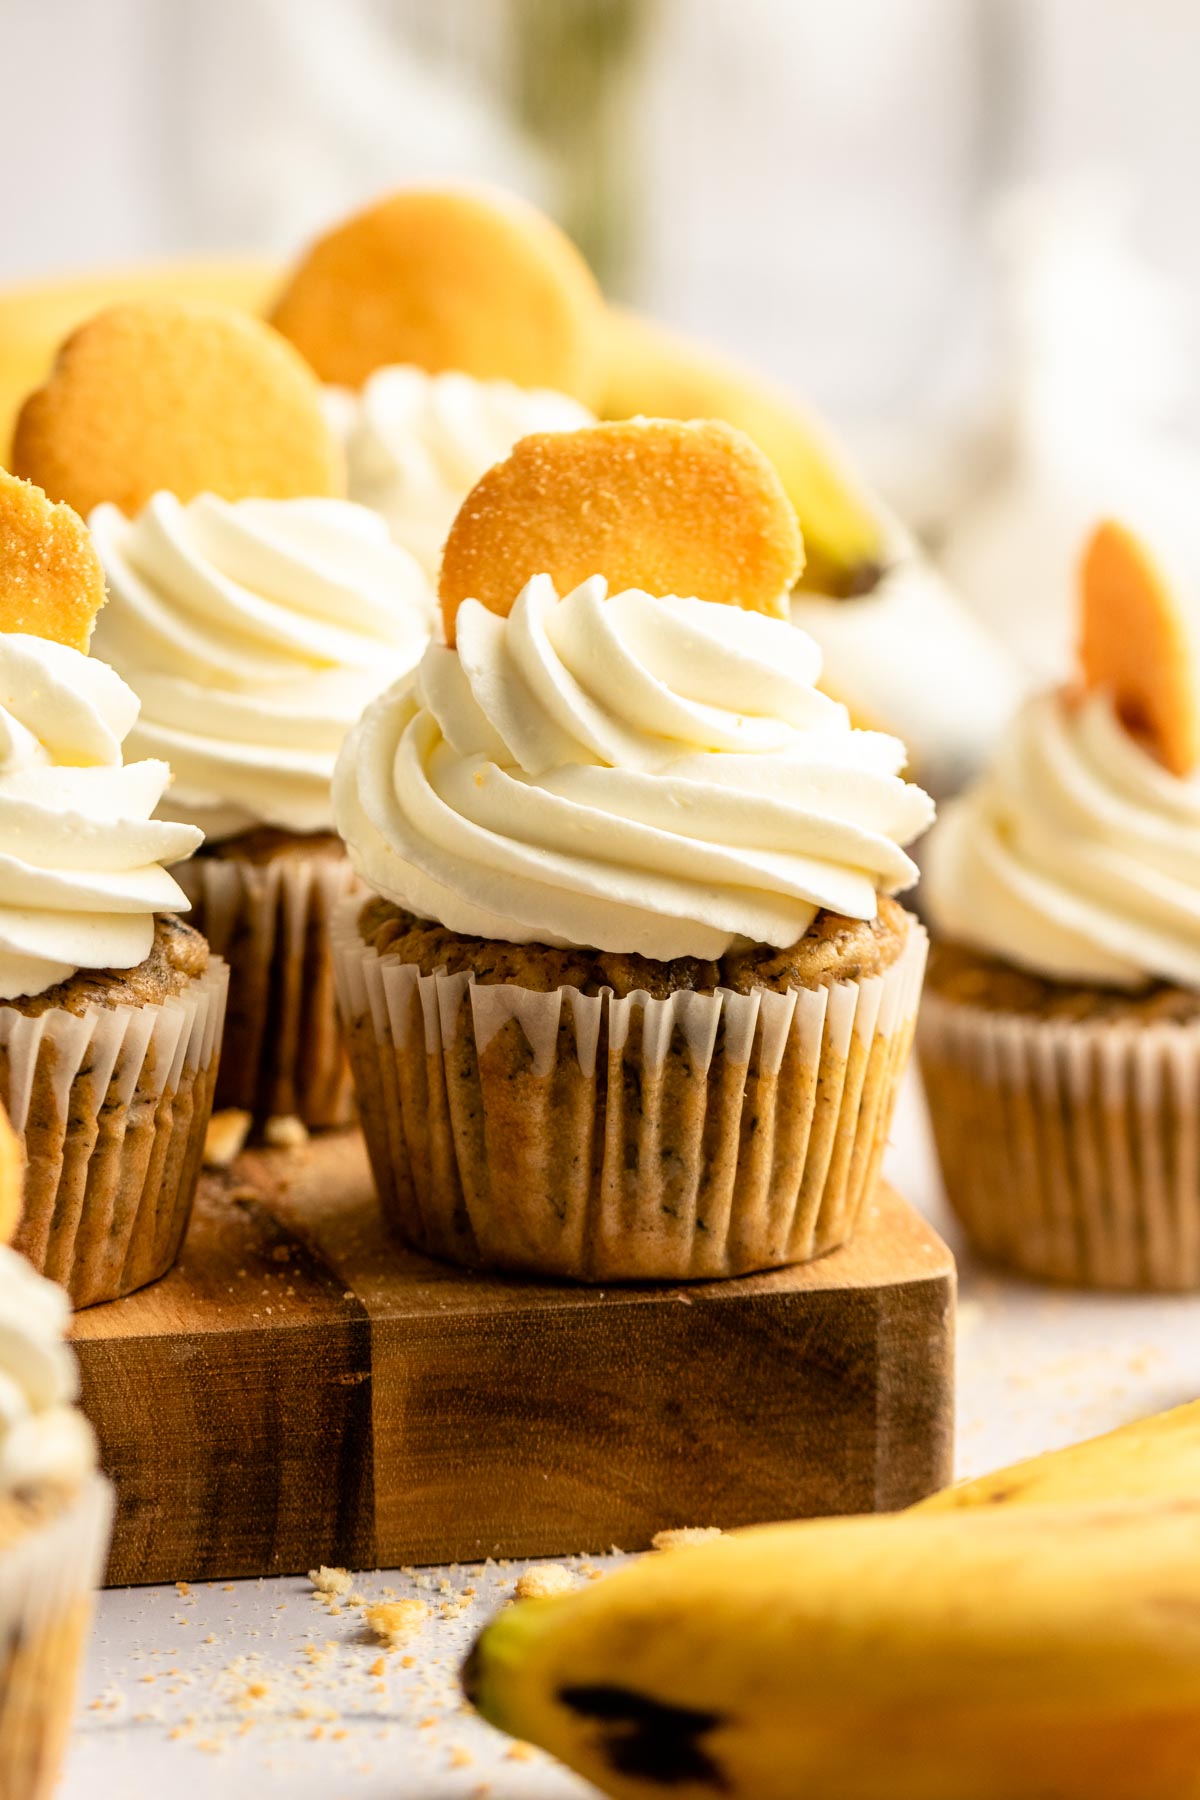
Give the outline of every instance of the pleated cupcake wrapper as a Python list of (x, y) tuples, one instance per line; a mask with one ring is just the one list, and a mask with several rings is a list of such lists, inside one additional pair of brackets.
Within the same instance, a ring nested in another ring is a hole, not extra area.
[(337, 1014), (329, 934), (334, 911), (359, 885), (346, 857), (288, 856), (265, 862), (203, 854), (172, 870), (193, 904), (189, 919), (231, 967), (231, 993), (226, 1047), (218, 1079), (216, 1106), (244, 1109), (257, 1117), (296, 1116), (311, 1128), (344, 1125), (354, 1118), (353, 1089)]
[(113, 1491), (99, 1475), (91, 1477), (62, 1511), (0, 1550), (0, 1800), (45, 1800), (54, 1790), (68, 1733), (96, 1589), (103, 1573), (111, 1531)]
[(192, 980), (181, 993), (149, 1006), (89, 1007), (80, 1015), (55, 1007), (33, 1017), (0, 1005), (0, 1096), (25, 1147), (26, 1173), (22, 1215), (14, 1243), (38, 1269), (67, 1288), (77, 1307), (117, 1297), (158, 1278), (175, 1260), (191, 1210), (212, 1103), (229, 979), (227, 964), (213, 956), (205, 974)]
[(845, 1242), (877, 1181), (900, 1075), (909, 1052), (926, 951), (925, 931), (914, 921), (902, 956), (883, 976), (811, 990), (697, 993), (590, 997), (569, 986), (544, 994), (513, 984), (481, 985), (466, 975), (421, 975), (416, 966), (377, 953), (359, 939), (356, 901), (339, 911), (333, 936), (339, 991), (368, 1149), (384, 1206), (407, 1241), (434, 1255), (469, 1265), (514, 1268), (587, 1280), (697, 1278), (728, 1275), (808, 1260)]
[(1141, 1028), (1110, 1021), (1052, 1021), (995, 1014), (930, 993), (922, 1008), (918, 1039), (920, 1059), (948, 1199), (974, 1243), (986, 1255), (1036, 1277), (1063, 1283), (1123, 1289), (1180, 1290), (1200, 1288), (1200, 1024), (1165, 1023)]

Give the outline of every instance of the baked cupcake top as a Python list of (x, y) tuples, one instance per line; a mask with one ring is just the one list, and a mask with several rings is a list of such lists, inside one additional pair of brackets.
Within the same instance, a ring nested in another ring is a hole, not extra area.
[[(442, 599), (455, 647), (431, 646), (415, 673), (372, 704), (344, 747), (334, 784), (335, 817), (357, 869), (374, 889), (414, 914), (459, 932), (518, 943), (587, 946), (656, 958), (716, 958), (741, 945), (793, 945), (823, 907), (860, 920), (875, 917), (878, 894), (910, 886), (917, 872), (903, 848), (931, 821), (931, 801), (900, 777), (905, 751), (895, 739), (851, 728), (845, 709), (819, 692), (820, 654), (810, 638), (758, 607), (781, 605), (800, 559), (794, 517), (771, 468), (740, 435), (723, 428), (652, 423), (542, 438), (526, 489), (510, 472), (488, 476), (495, 505), (471, 496), (459, 516), (457, 554), (443, 573)], [(670, 593), (672, 569), (704, 571), (714, 593), (714, 553), (694, 540), (705, 480), (747, 519), (729, 556), (729, 594), (754, 610)], [(603, 568), (565, 592), (559, 570), (595, 555), (626, 571), (637, 562), (636, 534), (615, 542), (612, 518), (625, 518), (631, 535), (656, 522), (653, 550), (644, 560), (660, 592), (629, 586), (609, 594)], [(513, 545), (527, 540), (541, 562), (513, 601), (493, 587), (486, 600), (456, 597), (451, 583), (477, 551), (492, 571), (515, 567)], [(569, 541), (556, 548), (560, 501), (572, 488), (577, 458), (600, 480), (605, 454), (612, 460), (602, 484), (612, 517), (578, 516)], [(630, 457), (643, 428), (648, 454)]]
[(1093, 537), (1084, 561), (1080, 683), (1032, 699), (1016, 717), (988, 771), (958, 800), (946, 808), (929, 841), (923, 892), (940, 934), (1051, 980), (1133, 989), (1154, 980), (1200, 989), (1200, 774), (1196, 766), (1200, 675), (1188, 605), (1139, 541), (1118, 525), (1105, 525)]
[(74, 1403), (78, 1394), (78, 1375), (75, 1357), (64, 1340), (72, 1309), (63, 1288), (37, 1274), (24, 1257), (0, 1244), (0, 1497), (17, 1499), (49, 1488), (71, 1490), (83, 1482), (96, 1466), (96, 1445), (92, 1429)]
[(71, 645), (86, 641), (104, 589), (98, 562), (82, 522), (65, 506), (51, 506), (37, 489), (0, 471), (0, 845), (0, 1000), (36, 995), (84, 969), (130, 969), (145, 960), (153, 944), (156, 913), (187, 908), (187, 900), (164, 866), (190, 856), (202, 837), (193, 827), (152, 818), (170, 779), (169, 767), (162, 761), (123, 762), (122, 745), (137, 719), (138, 698), (110, 667)]
[(331, 828), (330, 780), (342, 737), (371, 697), (414, 665), (429, 637), (434, 615), (433, 590), (413, 559), (390, 539), (384, 522), (366, 509), (336, 498), (228, 501), (206, 493), (186, 502), (160, 492), (131, 520), (112, 505), (99, 506), (89, 520), (108, 581), (109, 600), (97, 624), (96, 648), (127, 676), (141, 700), (141, 714), (129, 740), (136, 753), (166, 758), (176, 774), (171, 806), (216, 839), (263, 824), (305, 834)]
[(383, 515), (396, 541), (412, 552), (434, 578), (446, 535), (463, 499), (490, 466), (506, 457), (517, 441), (529, 433), (580, 428), (592, 419), (586, 408), (570, 396), (551, 389), (527, 389), (505, 380), (482, 380), (460, 371), (430, 373), (411, 364), (379, 368), (368, 378), (360, 394), (336, 387), (327, 392), (328, 415), (345, 448), (350, 497)]

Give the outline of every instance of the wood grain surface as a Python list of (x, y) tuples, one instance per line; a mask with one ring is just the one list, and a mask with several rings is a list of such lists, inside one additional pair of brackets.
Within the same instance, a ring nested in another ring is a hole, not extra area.
[(901, 1507), (949, 1480), (952, 1460), (953, 1258), (927, 1225), (892, 1191), (883, 1189), (851, 1246), (806, 1267), (725, 1282), (598, 1289), (460, 1272), (407, 1251), (383, 1226), (357, 1131), (315, 1137), (304, 1149), (246, 1151), (227, 1175), (207, 1176), (180, 1263), (164, 1280), (124, 1299), (83, 1311), (74, 1322), (85, 1404), (119, 1493), (111, 1584), (301, 1572), (321, 1562), (358, 1568), (644, 1546), (658, 1528)]

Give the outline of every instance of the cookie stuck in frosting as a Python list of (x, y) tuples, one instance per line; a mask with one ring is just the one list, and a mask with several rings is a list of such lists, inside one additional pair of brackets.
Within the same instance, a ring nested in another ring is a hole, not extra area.
[(54, 641), (80, 651), (87, 650), (97, 613), (105, 601), (105, 585), (101, 563), (83, 521), (69, 506), (51, 502), (40, 488), (0, 469), (0, 631), (26, 634)]
[(1080, 668), (1088, 690), (1108, 690), (1120, 720), (1174, 776), (1186, 777), (1200, 765), (1200, 658), (1176, 585), (1150, 547), (1125, 525), (1109, 519), (1097, 527), (1086, 548), (1081, 570)]
[(526, 437), (479, 481), (460, 508), (443, 549), (439, 593), (447, 642), (453, 645), (458, 607), (469, 598), (506, 617), (530, 578), (547, 574), (562, 594), (601, 574), (613, 592), (629, 589), (726, 603), (785, 618), (789, 593), (804, 565), (797, 517), (770, 462), (742, 432), (714, 421), (637, 420)]

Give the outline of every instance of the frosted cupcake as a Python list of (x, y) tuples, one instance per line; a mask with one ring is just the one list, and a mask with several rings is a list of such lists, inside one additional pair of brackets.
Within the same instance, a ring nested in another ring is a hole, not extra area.
[[(22, 1142), (28, 1170), (16, 1246), (82, 1305), (126, 1292), (162, 1274), (176, 1256), (194, 1197), (220, 1042), (228, 972), (200, 935), (170, 915), (188, 902), (167, 868), (196, 849), (199, 830), (153, 818), (171, 775), (164, 761), (123, 761), (122, 745), (137, 718), (137, 696), (107, 665), (64, 642), (12, 629), (0, 632), (0, 1021), (0, 1097)], [(0, 473), (0, 622), (86, 641), (103, 589), (99, 566), (80, 520), (23, 483)]]
[(312, 1127), (345, 1123), (352, 1113), (349, 1079), (336, 1020), (327, 926), (337, 905), (353, 886), (353, 873), (332, 827), (331, 777), (343, 736), (371, 697), (417, 662), (434, 622), (432, 592), (412, 558), (391, 542), (383, 522), (363, 508), (335, 499), (228, 501), (204, 494), (185, 503), (163, 492), (131, 519), (109, 504), (96, 509), (89, 521), (108, 579), (109, 600), (97, 624), (96, 649), (126, 676), (142, 702), (130, 749), (168, 761), (176, 774), (170, 806), (205, 833), (201, 854), (177, 872), (199, 926), (232, 969), (229, 1031), (218, 1082), (217, 1105), (247, 1109), (260, 1118), (292, 1114)]
[(385, 1208), (410, 1243), (455, 1261), (595, 1279), (726, 1275), (809, 1259), (845, 1241), (874, 1185), (913, 1024), (924, 956), (923, 931), (890, 897), (915, 876), (904, 846), (930, 822), (931, 803), (899, 777), (904, 749), (894, 740), (851, 729), (844, 710), (819, 692), (820, 654), (782, 615), (800, 555), (794, 516), (768, 464), (741, 435), (724, 428), (645, 423), (527, 439), (472, 492), (447, 542), (440, 588), (450, 646), (431, 645), (415, 675), (371, 705), (338, 759), (334, 811), (355, 865), (377, 898), (343, 907), (334, 932), (339, 986), (367, 1143)]
[(1027, 703), (986, 775), (947, 811), (929, 841), (925, 897), (937, 934), (920, 1029), (920, 1056), (948, 1197), (973, 1240), (985, 1254), (1047, 1280), (1120, 1288), (1200, 1287), (1200, 666), (1195, 610), (1130, 532), (1108, 524), (1095, 534), (1084, 561), (1080, 683)]
[(130, 748), (171, 762), (177, 779), (171, 805), (206, 834), (203, 854), (178, 874), (198, 926), (231, 968), (231, 1017), (216, 1103), (266, 1117), (291, 1114), (313, 1127), (345, 1123), (352, 1115), (350, 1083), (336, 1022), (327, 933), (329, 915), (354, 879), (332, 829), (329, 784), (341, 736), (369, 698), (415, 662), (432, 628), (433, 593), (413, 559), (391, 542), (382, 520), (341, 498), (342, 460), (322, 413), (320, 386), (297, 353), (267, 325), (221, 308), (148, 302), (101, 313), (67, 341), (45, 386), (22, 408), (15, 447), (25, 467), (86, 507), (111, 591), (95, 645), (137, 692), (142, 707)]
[[(37, 1275), (20, 1255), (0, 1244), (0, 1576), (0, 1780), (4, 1793), (25, 1800), (49, 1800), (60, 1769), (97, 1585), (102, 1575), (111, 1525), (111, 1491), (97, 1471), (94, 1434), (74, 1404), (79, 1386), (75, 1360), (63, 1340), (71, 1309), (61, 1289)], [(7, 1210), (12, 1195), (0, 1192), (0, 1212)]]

